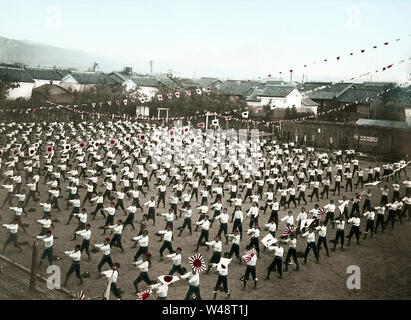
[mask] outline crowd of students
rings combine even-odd
[[[189,287],[185,299],[201,299],[199,266],[192,262],[188,271],[183,262],[204,247],[203,256],[212,248],[212,255],[205,270],[206,275],[215,267],[218,277],[213,292],[215,300],[220,289],[230,298],[228,269],[234,255],[240,265],[231,264],[229,268],[245,268],[242,280],[244,291],[251,276],[256,289],[258,281],[256,267],[259,257],[274,254],[274,258],[266,269],[265,279],[269,280],[272,271],[276,271],[280,279],[293,260],[297,271],[301,270],[297,242],[306,241],[303,263],[307,263],[311,249],[318,264],[322,247],[329,257],[330,224],[336,231],[331,251],[349,246],[353,236],[360,245],[360,233],[364,240],[389,226],[393,229],[398,219],[401,225],[411,218],[411,181],[407,180],[407,165],[406,161],[368,166],[358,159],[354,150],[322,151],[292,143],[283,143],[270,136],[253,139],[236,136],[235,132],[224,131],[211,133],[187,127],[175,128],[123,120],[103,120],[78,122],[16,122],[0,124],[1,218],[8,232],[3,248],[3,253],[12,244],[20,252],[31,253],[19,244],[20,230],[42,242],[44,249],[40,257],[39,270],[45,259],[51,266],[59,253],[64,253],[72,260],[65,277],[65,287],[74,271],[80,285],[84,285],[81,267],[84,263],[94,264],[90,252],[101,253],[101,259],[96,267],[96,278],[107,277],[109,288],[119,300],[125,291],[117,287],[120,267],[113,247],[117,247],[140,273],[133,283],[134,292],[140,293],[141,281],[161,299],[167,298],[169,285],[166,280],[156,281],[149,273],[153,263],[171,263],[168,282],[186,278]],[[124,247],[122,236],[127,227],[132,229],[134,247]],[[55,242],[76,241],[79,236],[81,243],[65,244],[68,250],[61,252],[54,250]],[[159,252],[150,251],[150,240],[157,235],[162,243]],[[55,232],[56,224],[61,224],[66,221],[61,233]],[[102,234],[97,233],[99,219],[103,221]],[[380,202],[372,199],[374,193],[381,193]],[[319,206],[320,198],[329,202],[324,206]],[[88,262],[82,262],[83,253],[87,254]],[[75,228],[71,226],[73,218],[77,221]],[[156,255],[160,261],[152,261]],[[345,230],[350,225],[348,236]],[[136,254],[131,249],[138,247]]]

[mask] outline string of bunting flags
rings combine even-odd
[[[217,117],[226,121],[235,121],[249,124],[258,125],[260,124],[267,125],[277,124],[289,122],[294,122],[317,118],[317,117],[345,109],[351,106],[368,102],[402,85],[398,84],[393,87],[385,89],[374,96],[370,96],[360,100],[350,103],[345,103],[344,105],[315,114],[298,118],[290,119],[268,121],[264,120],[249,120],[249,111],[246,111],[241,114],[243,118],[237,118],[230,115],[225,115],[217,113],[206,113],[181,117],[156,117],[130,116],[98,113],[78,110],[74,109],[69,106],[58,106],[58,107],[68,111],[83,115],[91,116],[95,116],[103,118],[110,118],[117,119],[124,118],[130,120],[153,121],[163,122],[167,121],[184,120],[193,120],[209,116]],[[211,123],[214,127],[219,125],[218,119],[215,119]],[[198,124],[199,129],[200,128],[206,127],[204,122]]]
[[[363,49],[350,51],[345,54],[337,56],[334,58],[323,58],[319,60],[315,61],[311,63],[307,63],[303,64],[303,66],[304,70],[309,67],[330,61],[334,60],[339,62],[340,61],[344,59],[344,57],[351,57],[357,54],[363,55],[367,52],[372,51],[378,48],[386,47],[398,42],[402,39],[400,38],[395,38],[395,39],[388,41],[383,42],[380,44],[375,44],[369,47],[369,49],[364,47]],[[294,69],[291,66],[288,71],[288,73],[293,73]],[[278,72],[281,75],[287,73],[287,71],[283,70]],[[268,78],[272,78],[272,74],[268,74]],[[407,35],[411,37],[411,34]]]
[[[96,112],[82,111],[76,109],[80,106],[78,105],[68,106],[62,106],[50,101],[45,101],[50,105],[55,107],[37,107],[26,109],[0,109],[0,112],[17,112],[20,114],[39,111],[46,109],[51,110],[55,108],[74,112],[81,115],[92,116],[96,116],[99,118],[123,118],[131,120],[167,121],[170,120],[192,120],[204,117],[208,114],[195,115],[182,117],[169,117],[171,118],[159,117],[160,118],[138,116],[136,117],[124,115],[106,114]],[[326,114],[344,109],[352,105],[357,105],[366,102],[379,96],[401,85],[398,84],[392,88],[389,88],[379,93],[375,96],[371,96],[361,100],[351,103],[347,103],[342,106],[319,113],[294,119],[269,121],[261,120],[247,120],[249,115],[249,111],[242,112],[242,118],[236,118],[232,116],[213,113],[208,113],[209,116],[224,117],[226,122],[231,120],[252,124],[263,124],[267,125],[274,124],[279,124],[285,122],[291,122],[302,121],[308,119],[313,119]],[[136,98],[130,98],[130,100],[126,99],[118,99],[114,101],[114,104],[120,107],[122,105],[127,106],[129,102],[136,103]],[[201,95],[204,92],[208,93],[212,92],[210,88],[197,88],[195,91],[197,95]],[[304,92],[304,95],[332,86],[333,85],[326,85]],[[94,102],[90,104],[94,109],[97,105],[101,108],[105,102]],[[191,90],[186,90],[182,93],[187,97],[192,96]],[[150,102],[148,98],[142,97],[138,99],[142,103]],[[382,72],[392,68],[394,63],[382,68]],[[174,96],[178,98],[182,97],[180,92],[174,92]],[[157,101],[163,101],[163,95],[157,95]],[[173,94],[169,93],[167,95],[168,99],[172,99]],[[113,105],[113,101],[106,101],[107,105]],[[205,127],[205,123],[199,123],[198,127]],[[81,106],[89,107],[89,104],[82,103]],[[396,64],[402,64],[406,59],[403,59]],[[373,72],[369,72],[357,77],[365,76]],[[218,127],[218,123],[215,122],[211,124]],[[254,111],[258,112],[262,109],[260,108]],[[407,59],[410,60],[411,56]]]

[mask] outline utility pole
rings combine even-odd
[[[205,128],[207,131],[208,127],[208,121],[209,113],[207,110],[206,117],[206,121]]]
[[[30,278],[30,282],[29,287],[30,291],[34,292],[35,290],[36,281],[37,265],[37,258],[38,246],[37,239],[36,239],[33,244],[32,251],[32,261]]]

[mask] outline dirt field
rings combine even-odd
[[[62,300],[69,299],[69,296],[57,290],[48,290],[44,282],[37,281],[36,286],[36,292],[31,292],[28,290],[29,286],[29,274],[7,262],[0,260],[0,299],[3,300]]]
[[[232,292],[231,299],[271,299],[275,300],[288,299],[411,299],[411,223],[405,219],[404,225],[396,224],[394,231],[389,227],[384,234],[379,233],[372,239],[363,240],[358,246],[354,238],[351,245],[343,252],[338,249],[334,252],[330,252],[331,257],[326,257],[323,250],[319,265],[314,263],[314,254],[310,253],[307,265],[301,263],[300,272],[294,271],[295,266],[291,265],[288,272],[283,274],[283,279],[279,279],[274,271],[269,281],[264,280],[266,269],[273,259],[273,253],[268,251],[261,254],[257,263],[258,290],[253,290],[253,282],[249,281],[247,289],[242,291],[242,283],[239,279],[245,272],[245,263],[239,265],[235,258],[229,266],[229,287]],[[132,231],[129,225],[123,234],[123,245],[126,251],[122,254],[119,248],[113,247],[112,252],[113,261],[121,264],[118,286],[124,291],[123,299],[136,299],[132,282],[140,273],[130,264],[137,249],[130,249],[135,243],[130,239],[137,234],[138,230]],[[69,226],[65,225],[69,211],[64,210],[66,205],[63,198],[58,201],[63,212],[53,214],[53,219],[58,218],[61,222],[57,223],[54,232],[59,238],[55,240],[54,253],[63,258],[55,263],[62,268],[63,275],[68,269],[72,260],[64,255],[63,251],[73,249],[74,245],[81,242],[80,236],[76,242],[70,240],[78,222],[74,218]],[[69,281],[68,289],[74,292],[84,290],[86,297],[95,297],[102,293],[106,285],[106,279],[96,280],[97,266],[102,254],[92,254],[92,261],[88,262],[87,256],[83,253],[81,265],[81,272],[89,271],[91,277],[87,279],[82,287],[78,286],[74,273]],[[36,212],[29,212],[29,218],[23,218],[23,223],[29,223],[28,234],[19,231],[19,241],[27,241],[31,244],[25,247],[22,255],[10,245],[4,254],[27,267],[31,265],[31,245],[41,226],[34,220],[42,218],[42,207],[36,206]],[[152,221],[148,223],[150,239],[149,249],[153,256],[153,264],[149,271],[150,279],[156,279],[158,275],[167,274],[173,263],[166,257],[163,262],[159,262],[159,249],[161,245],[154,233],[163,228],[166,222],[157,216],[156,226],[152,227]],[[6,267],[0,275],[0,299],[30,299],[16,283],[23,281],[18,271]],[[174,236],[173,247],[182,246],[183,266],[189,268],[188,259],[194,252],[199,232],[194,232],[190,238],[187,228],[181,237]],[[200,279],[202,299],[212,299],[213,295],[212,291],[217,279],[215,271],[207,275],[202,273]],[[346,271],[349,265],[358,265],[361,269],[361,290],[347,290],[346,282],[349,275]],[[171,285],[168,294],[169,299],[184,299],[188,286],[183,279]],[[96,220],[92,222],[89,214],[89,221],[92,225],[92,243],[101,243],[105,236],[98,227],[104,224],[104,218],[98,213]],[[380,202],[380,191],[373,187],[372,206]],[[5,208],[0,212],[3,217],[2,223],[8,223],[12,213]],[[152,194],[154,179],[152,179],[147,197],[140,196],[140,203],[147,201]],[[244,253],[250,238],[244,234],[240,254]],[[298,251],[305,251],[306,240],[298,237]],[[328,241],[334,238],[335,232],[329,224],[327,234]],[[220,224],[216,222],[210,230],[210,238],[215,235]],[[2,244],[7,236],[7,230],[1,227],[0,240]],[[38,293],[35,299],[55,299],[49,295]],[[207,252],[203,246],[199,249],[207,259],[211,257],[212,251]],[[46,198],[45,186],[41,184],[40,188],[42,201]],[[260,226],[268,220],[269,209],[266,215],[259,218]],[[229,251],[231,244],[224,245],[225,241],[223,236],[223,252]],[[193,223],[198,220],[197,210],[193,210]],[[139,285],[140,292],[148,288],[142,281]],[[143,214],[137,209],[136,220],[140,220]],[[94,210],[94,206],[85,205],[88,213]],[[121,210],[116,213],[116,220],[124,215]],[[340,197],[329,196],[336,201],[343,198],[344,190]],[[5,193],[3,188],[0,194],[0,202],[4,199]],[[84,197],[86,189],[80,189],[81,201]],[[175,222],[175,228],[183,223],[181,218]],[[61,185],[66,198],[66,182]],[[284,223],[280,221],[279,232],[285,228]],[[361,161],[360,165],[364,167],[372,163]],[[125,208],[132,202],[125,197]],[[162,209],[162,204],[157,212],[164,213],[168,208]],[[314,205],[314,202],[306,206],[308,212]],[[365,218],[361,223],[361,230],[365,229]],[[346,198],[355,196],[353,192],[348,192]],[[243,207],[243,212],[250,207],[248,202]],[[292,212],[296,219],[299,207]],[[219,293],[217,299],[226,297],[223,293]],[[325,205],[328,200],[321,200],[320,206]],[[279,217],[283,217],[286,213],[281,209]],[[243,223],[245,230],[248,225],[248,220]],[[192,206],[201,205],[192,200]],[[347,235],[350,228],[349,224],[345,229]],[[228,192],[222,202],[226,204]],[[35,205],[30,202],[26,210]],[[39,254],[44,250],[40,243]],[[262,238],[267,232],[262,229]],[[400,181],[406,180],[403,174]],[[102,270],[109,269],[106,264]],[[231,232],[232,223],[228,223]],[[110,204],[106,198],[105,205]],[[401,197],[406,190],[402,189]],[[411,171],[408,167],[408,177]],[[306,194],[311,194],[309,189]],[[389,199],[393,196],[390,192]],[[43,264],[44,277],[45,269]]]

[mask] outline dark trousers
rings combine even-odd
[[[76,276],[77,278],[82,280],[81,274],[80,271],[80,262],[73,261],[66,275],[66,282],[68,279],[75,270]]]
[[[185,218],[183,224],[181,228],[180,226],[180,235],[181,233],[185,228],[187,226],[190,232],[190,236],[192,233],[191,218]]]
[[[390,210],[388,216],[387,221],[385,223],[385,227],[387,226],[390,221],[391,221],[391,225],[393,230],[396,218],[396,211],[392,210]]]
[[[136,261],[137,261],[139,257],[143,254],[149,253],[148,252],[148,247],[144,247],[140,246],[136,254],[135,255],[133,260]]]
[[[275,222],[278,227],[278,211],[275,211],[273,210],[270,215],[269,220],[270,221],[272,219],[274,219]]]
[[[87,255],[88,255],[89,261],[91,258],[89,250],[90,240],[83,239],[80,249],[80,250],[82,254],[83,250],[85,250]]]
[[[341,244],[341,248],[343,248],[344,244],[344,230],[340,229],[337,229],[336,236],[334,242],[334,251],[337,245],[339,240],[340,240]]]
[[[312,201],[313,196],[316,196],[317,200],[318,201],[319,201],[318,190],[318,188],[314,188],[312,194],[310,196],[310,201]]]
[[[174,265],[174,263],[171,269],[168,274],[171,275],[172,275],[176,272],[177,272],[181,275],[185,274],[184,273],[183,268],[182,270],[181,264],[179,265]]]
[[[93,215],[93,219],[95,219],[95,217],[98,211],[100,210],[102,215],[105,217],[105,215],[102,210],[103,210],[103,203],[98,203],[96,206],[96,207],[92,214]]]
[[[239,245],[235,244],[232,244],[228,257],[230,260],[234,253],[236,255],[237,259],[240,259],[239,250]]]
[[[190,300],[193,294],[195,295],[195,300],[202,300],[200,292],[200,286],[196,286],[189,285],[189,288],[186,295],[185,300]]]
[[[328,221],[331,221],[331,223],[334,230],[334,224],[335,226],[334,219],[334,212],[327,212],[326,217],[324,223],[325,226],[327,226]]]
[[[126,220],[123,225],[123,231],[127,225],[131,225],[131,226],[133,230],[135,229],[133,221],[134,219],[134,213],[130,212],[126,219]]]
[[[116,202],[115,209],[117,209],[118,207],[122,207],[120,208],[124,211],[125,209],[124,208],[123,199],[118,199],[117,204]]]
[[[297,253],[296,248],[290,247],[288,250],[285,262],[286,266],[286,271],[288,268],[288,264],[292,256],[294,262],[298,268],[299,266],[297,258]]]
[[[40,260],[44,260],[46,257],[48,260],[50,265],[52,265],[53,257],[53,247],[48,247],[50,248],[46,248],[43,252],[41,256]]]
[[[267,279],[269,279],[270,274],[272,270],[277,269],[278,272],[281,278],[282,274],[282,258],[278,256],[275,256],[275,257],[270,265],[267,270],[268,271],[267,275]]]
[[[151,281],[149,277],[148,272],[141,272],[134,282],[133,283],[134,287],[137,293],[138,291],[138,283],[141,283],[139,282],[144,281],[147,285],[151,285],[152,282]]]
[[[161,257],[163,255],[163,251],[167,248],[170,253],[173,253],[173,250],[172,246],[171,241],[164,241],[162,246],[159,251]]]
[[[323,191],[321,193],[321,197],[322,199],[325,193],[328,200],[329,195],[329,185],[324,185]]]
[[[110,288],[113,293],[117,298],[121,299],[121,295],[116,284],[117,283],[113,283],[112,281]]]
[[[347,178],[345,189],[348,193],[348,186],[350,186],[350,191],[352,191],[352,180],[350,177],[348,180]]]
[[[253,266],[247,265],[247,266],[244,277],[244,282],[248,281],[249,279],[250,273],[252,277],[254,281],[255,281],[257,277],[256,276],[256,270],[255,266]]]
[[[338,188],[338,195],[340,195],[340,182],[338,181],[335,182],[334,193],[334,197],[337,190]]]
[[[217,234],[219,235],[223,234],[221,233],[224,232],[224,235],[227,236],[227,223],[221,223],[218,231]]]
[[[349,241],[349,243],[351,239],[354,234],[355,234],[357,241],[358,244],[359,242],[359,226],[352,226],[350,232],[348,236]]]
[[[18,245],[17,238],[17,233],[10,233],[9,236],[5,242],[3,247],[3,251],[5,250],[7,246],[11,243],[21,252],[22,250],[20,246]]]
[[[258,254],[260,253],[259,246],[259,238],[257,237],[252,237],[250,241],[249,247],[250,249],[254,247],[255,247],[256,250]]]
[[[315,242],[308,242],[307,245],[304,256],[304,260],[305,262],[307,261],[307,257],[311,249],[313,249],[316,260],[318,261],[319,257],[317,249]]]
[[[374,232],[377,233],[379,225],[381,225],[382,231],[383,233],[385,228],[384,221],[384,214],[377,214],[377,218]]]
[[[304,202],[306,206],[307,204],[307,202],[305,197],[305,193],[304,191],[300,191],[299,195],[297,201],[298,199],[298,205],[300,205],[301,198]]]
[[[228,289],[227,276],[222,276],[224,275],[219,274],[216,284],[216,285],[214,289],[214,293],[217,293],[222,283],[224,291],[226,294],[228,291]]]
[[[209,230],[202,230],[199,238],[197,244],[197,249],[198,249],[203,239],[206,241],[204,242],[208,242],[209,234]]]
[[[165,192],[160,192],[157,205],[157,208],[159,208],[160,202],[163,202],[163,207],[165,207]]]
[[[321,244],[323,244],[327,254],[328,257],[329,253],[328,248],[326,237],[319,236],[317,243],[317,247],[319,251],[321,248]]]
[[[232,227],[232,232],[234,232],[234,230],[238,229],[240,231],[241,239],[242,237],[242,223],[240,219],[234,219],[233,228]]]
[[[374,230],[374,220],[372,220],[368,219],[367,222],[365,232],[364,238],[365,238],[369,230],[370,232],[371,230],[371,237],[373,236]]]
[[[103,255],[103,256],[99,264],[98,265],[98,272],[101,273],[101,269],[104,264],[107,263],[108,263],[111,268],[113,265],[113,264],[112,260],[111,255]]]
[[[114,245],[118,247],[123,251],[121,252],[124,252],[124,248],[122,247],[121,240],[121,234],[114,234],[114,235],[111,240],[110,243],[110,247]]]
[[[297,207],[295,197],[295,195],[290,195],[289,199],[287,203],[288,209],[289,207],[291,202],[294,204],[295,208]]]

